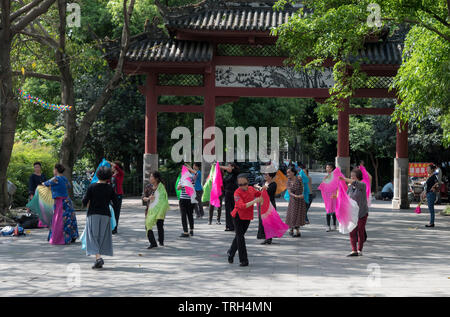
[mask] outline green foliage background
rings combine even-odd
[[[23,206],[27,203],[28,195],[28,183],[30,175],[34,172],[33,163],[37,161],[41,162],[43,172],[47,178],[53,177],[53,167],[57,160],[57,156],[54,150],[54,148],[48,145],[43,145],[36,141],[29,143],[18,141],[14,146],[10,163],[8,169],[7,178],[17,186],[17,190],[14,199],[14,206]]]

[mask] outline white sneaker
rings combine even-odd
[[[332,229],[334,231],[336,231],[336,225],[334,225]]]
[[[330,232],[331,231],[331,227],[329,226],[328,225],[326,232]]]

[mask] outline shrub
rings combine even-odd
[[[443,215],[450,216],[450,206],[446,206],[446,208],[440,213]]]
[[[14,206],[25,206],[28,198],[28,183],[30,175],[34,172],[33,163],[37,161],[41,162],[42,166],[42,170],[46,177],[49,178],[53,176],[53,166],[58,161],[52,148],[48,146],[44,146],[35,141],[31,143],[16,142],[14,145],[10,162],[7,173],[7,178],[17,186],[17,190],[14,196]]]

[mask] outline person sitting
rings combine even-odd
[[[392,200],[393,198],[393,186],[392,181],[391,181],[384,185],[384,186],[382,189],[381,195],[383,200]]]

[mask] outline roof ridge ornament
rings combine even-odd
[[[152,39],[169,39],[169,36],[165,33],[163,28],[158,27],[158,25],[162,24],[162,19],[158,16],[154,16],[151,23],[150,24],[149,19],[146,19],[144,26],[144,33],[142,33],[136,36],[137,37],[141,38],[145,35],[147,38]]]

